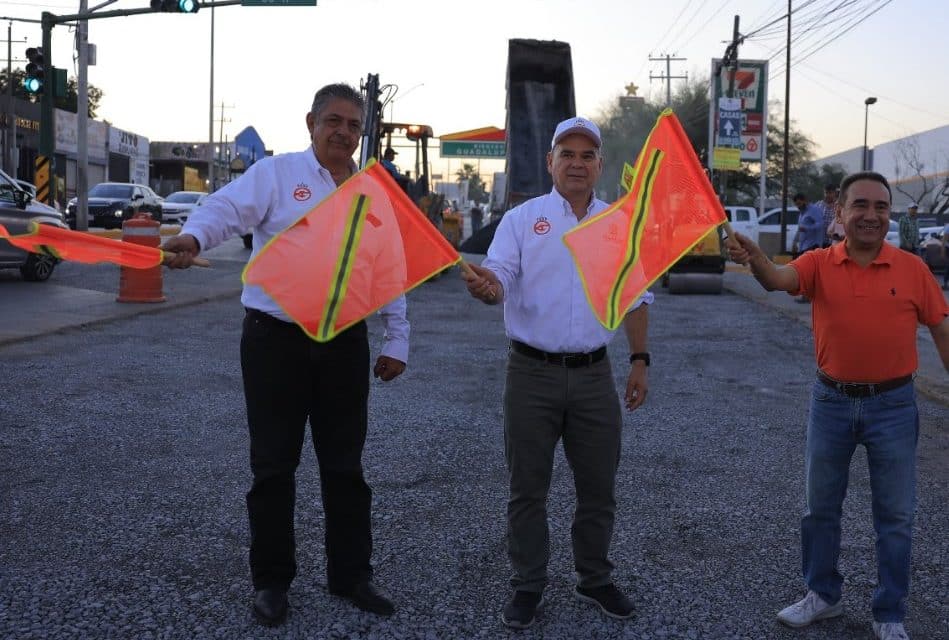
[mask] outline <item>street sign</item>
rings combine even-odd
[[[712,168],[722,170],[739,170],[741,167],[741,150],[737,148],[723,147],[714,147],[713,154]]]
[[[725,147],[738,147],[741,142],[740,138],[742,113],[740,109],[741,103],[739,99],[734,98],[720,97],[718,103],[718,146]]]
[[[317,0],[241,0],[241,6],[317,6]]]
[[[492,141],[440,140],[440,149],[439,153],[441,157],[480,158],[505,158],[506,142]]]

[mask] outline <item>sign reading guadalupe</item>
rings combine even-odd
[[[486,127],[478,129],[465,131],[440,136],[440,144],[439,155],[444,158],[504,158],[506,153],[505,130],[494,127]]]

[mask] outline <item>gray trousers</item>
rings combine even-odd
[[[516,590],[541,592],[546,585],[549,554],[549,532],[546,507],[557,441],[562,439],[565,454],[573,473],[577,498],[571,533],[574,558],[579,585],[586,588],[610,584],[613,565],[608,558],[615,516],[615,477],[620,455],[622,418],[620,405],[608,357],[588,367],[563,368],[511,351],[508,362],[504,400],[505,450],[510,482],[508,508],[508,548],[513,571],[511,583]]]

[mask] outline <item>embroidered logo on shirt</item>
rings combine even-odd
[[[538,235],[543,235],[547,234],[551,230],[551,226],[549,222],[546,217],[540,216],[542,217],[538,217],[533,227],[534,232]]]
[[[293,195],[294,199],[301,202],[308,200],[312,195],[311,191],[307,185],[303,184],[298,184],[294,190]]]

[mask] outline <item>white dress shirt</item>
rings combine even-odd
[[[562,236],[580,223],[566,200],[554,188],[550,193],[527,201],[506,213],[499,224],[482,266],[492,269],[504,287],[504,316],[506,333],[508,337],[547,352],[591,352],[607,344],[616,332],[606,329],[597,319],[588,302],[579,273]],[[593,198],[583,219],[601,212],[609,206],[606,202]],[[646,291],[634,304],[631,310],[654,301],[653,293]]]
[[[304,151],[263,158],[253,164],[243,176],[210,195],[200,206],[193,209],[181,232],[195,236],[203,251],[213,248],[228,238],[253,231],[253,246],[251,259],[275,236],[311,210],[337,187],[329,171],[320,165],[312,147]],[[404,295],[379,309],[385,328],[384,344],[381,353],[407,363],[409,341],[409,324],[406,318],[406,303]],[[267,313],[283,321],[292,322],[276,302],[259,286],[245,283],[241,298],[243,305]]]

